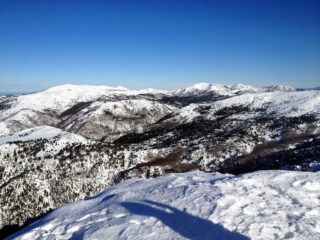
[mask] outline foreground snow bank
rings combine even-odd
[[[182,174],[172,174],[153,179],[136,179],[128,180],[110,188],[98,195],[89,199],[78,201],[60,208],[19,232],[9,239],[140,239],[264,239],[320,239],[320,173],[277,171],[262,171],[240,176],[235,176],[200,172],[196,171]]]

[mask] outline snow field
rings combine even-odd
[[[213,239],[318,239],[320,235],[320,224],[318,220],[320,216],[320,173],[279,171],[261,171],[240,176],[225,175],[216,173],[205,173],[196,171],[182,174],[171,174],[153,179],[131,179],[109,188],[94,197],[72,203],[56,210],[32,225],[24,229],[8,239],[77,239],[81,238],[89,239]]]

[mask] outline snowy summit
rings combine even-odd
[[[231,239],[235,240],[256,239],[320,239],[320,233],[320,184],[320,174],[282,171],[264,171],[238,176],[226,175],[214,173],[205,173],[197,171],[183,174],[172,174],[154,179],[131,179],[107,189],[96,196],[67,205],[56,210],[9,238],[18,240],[37,239],[143,239],[187,239],[210,240]]]

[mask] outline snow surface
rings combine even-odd
[[[239,176],[226,175],[215,173],[207,173],[196,171],[187,173],[171,174],[153,179],[131,179],[109,188],[96,196],[67,205],[56,210],[7,239],[171,239],[259,239],[320,239],[320,173],[280,171],[261,171]]]
[[[79,140],[84,139],[86,139],[81,136],[60,130],[60,129],[49,126],[42,126],[26,129],[7,136],[0,137],[0,145],[16,141],[26,141],[42,139],[49,139],[54,138],[59,136],[61,140],[62,139],[65,138],[69,140],[70,141],[73,139],[77,138]]]

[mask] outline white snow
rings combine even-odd
[[[262,171],[240,176],[225,175],[216,173],[205,173],[197,171],[180,174],[171,174],[153,179],[131,179],[109,188],[94,197],[72,203],[56,210],[7,239],[171,239],[295,239],[320,239],[320,173],[280,171]]]
[[[197,112],[198,106],[197,104],[191,104],[187,106],[182,108],[178,110],[179,116],[178,114],[179,118],[178,121],[185,122],[190,122],[195,118],[198,116],[200,116],[200,113]]]
[[[94,86],[82,85],[72,85],[68,84],[55,87],[36,93],[18,96],[9,109],[0,111],[0,136],[6,135],[13,132],[17,131],[15,125],[19,125],[18,129],[34,127],[42,124],[54,125],[58,120],[51,116],[59,115],[59,114],[78,103],[85,102],[97,102],[102,97],[109,97],[121,95],[156,94],[162,94],[184,96],[201,94],[211,92],[229,97],[227,99],[214,103],[216,111],[221,107],[225,107],[238,104],[249,105],[253,108],[260,108],[267,107],[269,112],[276,112],[281,115],[298,116],[305,114],[319,113],[320,99],[320,90],[297,91],[293,88],[288,86],[278,85],[262,88],[257,88],[242,84],[226,85],[207,83],[199,83],[192,86],[170,92],[168,91],[151,89],[137,90],[129,90],[123,87]],[[138,105],[133,107],[143,107],[143,103],[148,110],[150,107],[149,101],[140,102],[130,101]],[[188,112],[189,115],[191,109],[186,108],[181,110],[181,116]],[[113,104],[112,101],[118,101],[113,99],[108,104]],[[152,106],[152,108],[158,108],[161,104],[157,106]],[[169,107],[163,104],[164,109]]]
[[[6,135],[10,133],[10,129],[8,128],[7,127],[6,123],[2,122],[0,122],[0,136],[2,136]]]
[[[303,91],[283,92],[279,91],[273,92],[262,92],[246,93],[239,95],[232,95],[227,98],[213,102],[210,111],[206,117],[209,119],[216,119],[215,113],[222,109],[237,106],[243,106],[247,107],[251,110],[241,113],[232,115],[228,118],[232,118],[246,120],[256,117],[261,109],[264,109],[263,114],[265,113],[279,117],[298,117],[304,115],[312,114],[316,116],[320,116],[320,90],[309,90],[307,91]],[[177,121],[190,122],[195,118],[201,115],[198,110],[201,105],[207,106],[208,103],[198,104],[193,103],[174,111]],[[315,132],[320,130],[316,128]]]
[[[123,87],[96,86],[90,85],[76,85],[66,84],[50,88],[46,90],[35,93],[18,96],[16,101],[13,107],[6,111],[2,113],[2,117],[6,117],[13,113],[15,113],[24,109],[28,109],[36,111],[43,111],[47,109],[54,110],[60,113],[72,106],[76,103],[82,102],[86,102],[95,100],[102,96],[115,95],[133,95],[151,93],[163,93],[167,92],[162,90],[148,89],[136,91],[131,91]]]
[[[75,134],[74,134],[60,130],[60,129],[49,126],[43,125],[45,126],[42,126],[26,129],[7,136],[0,137],[0,145],[16,141],[27,141],[41,139],[50,139],[59,136],[60,140],[64,138],[66,138],[70,141],[72,137],[75,138],[75,136],[79,140],[84,138]]]
[[[1,112],[0,120],[4,120],[10,118],[14,120],[13,116],[22,110],[42,112],[46,110],[54,111],[60,113],[77,103],[82,102],[94,101],[103,96],[118,95],[158,94],[190,95],[206,93],[207,92],[213,92],[222,95],[232,96],[236,93],[248,93],[277,91],[285,92],[294,90],[294,88],[287,86],[277,85],[258,89],[250,86],[240,84],[232,85],[226,85],[207,83],[199,83],[188,87],[174,91],[157,90],[153,89],[135,90],[129,90],[123,87],[96,86],[84,85],[75,85],[67,84],[54,87],[35,93],[18,96],[12,107],[9,109]],[[307,94],[310,91],[306,91]]]
[[[313,90],[315,91],[306,91],[284,92],[272,92],[258,93],[254,94],[250,93],[232,97],[222,100],[218,101],[214,103],[214,112],[224,107],[227,107],[239,105],[243,105],[248,106],[252,109],[267,108],[267,113],[275,113],[279,116],[285,116],[289,117],[296,116],[300,116],[304,114],[320,114],[320,91]]]
[[[273,92],[277,91],[286,92],[288,92],[295,91],[296,89],[294,87],[285,85],[273,85],[271,86],[266,87],[262,88],[266,91]]]
[[[200,115],[197,109],[198,103],[179,109],[157,101],[140,98],[127,100],[117,100],[118,95],[134,96],[141,94],[163,94],[179,96],[188,96],[213,92],[219,95],[223,95],[228,98],[219,101],[213,102],[212,112],[207,116],[214,119],[214,113],[224,107],[230,107],[236,105],[242,105],[247,106],[252,110],[250,114],[234,115],[232,116],[244,120],[255,116],[260,113],[254,109],[266,109],[266,112],[278,116],[284,116],[288,117],[299,116],[306,114],[320,114],[320,90],[295,91],[295,89],[289,86],[277,85],[261,88],[257,88],[242,84],[226,85],[207,83],[199,83],[192,86],[174,91],[168,91],[151,89],[137,90],[129,90],[123,87],[94,86],[80,85],[72,85],[68,84],[55,87],[36,93],[18,96],[12,100],[12,106],[8,109],[0,110],[0,136],[4,136],[11,133],[24,129],[44,125],[49,125],[56,126],[60,120],[57,116],[66,110],[75,105],[82,102],[94,102],[89,106],[82,110],[82,115],[71,123],[66,129],[69,129],[77,124],[79,128],[84,122],[93,121],[96,125],[109,126],[113,129],[115,133],[132,130],[139,131],[143,130],[143,125],[155,122],[160,119],[153,118],[153,114],[163,117],[162,113],[167,114],[174,111],[178,120],[188,122]],[[111,111],[121,117],[121,115],[132,117],[133,113],[141,114],[146,113],[146,119],[139,126],[135,127],[136,123],[123,124],[119,124],[119,121],[105,121],[105,115],[103,110]]]
[[[76,85],[66,84],[47,89],[43,91],[19,96],[13,101],[13,105],[8,109],[0,110],[0,137],[17,131],[14,126],[19,122],[21,131],[22,125],[28,128],[46,124],[56,125],[52,122],[48,123],[49,119],[56,121],[58,120],[50,116],[58,115],[78,103],[85,102],[94,102],[101,98],[108,97],[112,97],[122,95],[132,96],[142,94],[167,94],[169,91],[152,89],[134,90],[129,90],[123,87],[96,86],[84,85]]]
[[[78,102],[84,102],[92,100],[97,98],[100,96],[109,94],[120,93],[128,91],[126,88],[120,87],[97,86],[83,85],[76,85],[66,84],[64,85],[56,86],[43,91],[31,94],[23,95],[19,96],[15,105],[10,111],[15,112],[24,109],[30,109],[40,111],[47,109],[56,109],[60,111],[60,112],[64,111],[67,107],[71,107],[75,101]]]
[[[282,85],[275,85],[264,87],[258,88],[248,85],[241,84],[227,85],[218,84],[210,83],[198,83],[191,86],[173,91],[172,92],[173,94],[178,95],[193,95],[202,94],[206,93],[211,92],[215,93],[219,95],[224,95],[228,96],[241,93],[251,93],[272,92],[288,92],[295,91],[296,89],[290,86]]]
[[[191,86],[173,91],[172,93],[178,95],[193,95],[205,93],[210,92],[214,92],[220,95],[230,95],[231,93],[226,86],[220,84],[204,83],[198,83]]]
[[[234,84],[236,85],[232,85],[228,86],[230,85],[226,86],[231,90],[233,90],[233,92],[258,92],[259,90],[259,89],[248,85],[240,84]]]

